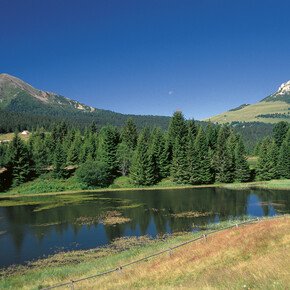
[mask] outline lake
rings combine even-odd
[[[149,235],[153,237],[159,235],[179,232],[198,231],[200,227],[205,227],[209,224],[245,216],[271,216],[290,212],[290,196],[288,190],[267,190],[263,189],[241,190],[232,190],[223,188],[214,187],[210,188],[197,188],[154,190],[140,190],[101,192],[15,198],[0,198],[0,268],[14,264],[23,264],[27,261],[47,256],[60,251],[83,250],[106,245],[118,237]]]

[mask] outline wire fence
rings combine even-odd
[[[117,271],[119,272],[120,278],[121,276],[122,269],[129,266],[159,255],[164,253],[168,251],[171,258],[172,254],[172,250],[188,244],[202,239],[203,239],[205,243],[207,239],[207,236],[224,230],[236,227],[237,228],[241,225],[257,222],[260,222],[260,218],[258,216],[257,218],[248,220],[243,222],[237,223],[218,229],[205,233],[198,237],[185,242],[179,244],[164,250],[154,253],[150,255],[123,265],[119,265],[118,267],[104,272],[89,276],[74,280],[70,280],[70,281],[45,288],[41,289],[44,290],[51,289],[63,286],[70,285],[71,289],[72,290],[74,289],[74,283],[104,275]],[[266,218],[268,219],[286,217],[286,214],[278,216],[274,216],[270,218]]]

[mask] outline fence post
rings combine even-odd
[[[169,246],[169,250],[170,258],[172,257],[172,250]]]
[[[119,264],[118,269],[118,270],[120,278],[121,278],[121,272],[122,268]]]
[[[70,282],[71,290],[74,290],[73,280],[70,280]]]
[[[204,240],[205,243],[207,240],[206,234],[203,234]]]

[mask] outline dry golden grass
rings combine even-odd
[[[194,243],[174,250],[171,258],[167,254],[160,256],[145,263],[138,264],[129,268],[124,268],[121,280],[116,273],[91,281],[81,282],[81,289],[110,289],[117,288],[121,289],[138,288],[149,288],[153,289],[158,288],[191,288],[199,289],[203,288],[212,289],[218,288],[233,289],[247,288],[264,289],[269,289],[276,288],[285,289],[290,286],[290,219],[266,221],[240,228],[236,228],[223,232],[209,236],[207,242]]]

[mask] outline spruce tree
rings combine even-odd
[[[154,168],[152,165],[152,160],[150,156],[148,151],[149,143],[148,131],[148,127],[146,126],[142,131],[138,137],[136,149],[133,156],[132,163],[130,169],[130,176],[135,184],[138,185],[151,185],[154,180],[153,175],[154,177]]]
[[[247,159],[245,155],[245,147],[242,139],[241,136],[238,139],[235,150],[235,180],[241,182],[246,182],[250,180],[250,170],[249,165],[247,161]]]
[[[126,122],[125,127],[123,130],[122,135],[122,139],[132,151],[133,150],[136,148],[138,135],[136,126],[132,118],[128,118]]]
[[[289,128],[289,123],[284,121],[280,121],[282,122],[277,123],[273,129],[273,136],[276,143],[278,147],[279,148],[280,148]]]
[[[189,133],[188,139],[187,154],[187,160],[188,168],[187,166],[188,178],[188,183],[193,185],[200,184],[199,173],[199,162],[198,153],[195,148],[195,138],[192,133]]]
[[[176,111],[171,119],[168,131],[168,136],[167,134],[169,149],[168,147],[169,153],[169,160],[171,161],[173,157],[173,147],[175,146],[176,140],[177,139],[178,139],[178,143],[183,146],[185,146],[186,141],[186,137],[188,134],[188,128],[183,115],[182,115],[181,111]],[[184,143],[182,145],[181,142],[182,142]]]
[[[290,128],[287,133],[286,137],[282,143],[279,154],[277,164],[277,170],[280,177],[290,179]]]
[[[28,149],[28,148],[22,139],[16,133],[10,144],[8,150],[7,158],[8,156],[7,168],[12,175],[13,183],[15,186],[25,182],[32,178],[34,171],[34,165],[32,160],[32,156]]]
[[[55,148],[53,159],[53,165],[52,163],[53,168],[52,173],[53,171],[53,176],[56,178],[64,178],[67,176],[66,165],[66,155],[63,149],[62,143],[58,142]]]
[[[116,178],[119,173],[118,167],[119,168],[118,164],[117,151],[120,138],[118,130],[116,128],[109,125],[104,128],[103,129],[102,136],[101,134],[102,140],[100,146],[100,161],[108,168],[111,178],[112,182],[114,178]]]
[[[206,127],[205,132],[207,140],[207,143],[209,147],[209,149],[213,151],[216,150],[217,140],[216,132],[213,127],[213,124],[210,122],[209,121]]]
[[[270,146],[271,142],[269,137],[266,137],[263,141],[260,148],[259,156],[257,165],[256,170],[256,174],[258,179],[261,180],[270,180],[272,177],[270,170],[271,172],[271,162],[269,156]]]
[[[194,146],[195,146],[195,151],[197,155],[197,159],[198,167],[197,171],[198,175],[199,183],[202,184],[208,184],[212,182],[213,180],[213,173],[211,167],[211,161],[208,154],[209,149],[208,148],[206,136],[202,127],[200,127],[198,134],[196,138]]]
[[[182,137],[184,138],[177,138],[175,139],[175,143],[173,147],[173,152],[171,170],[174,183],[175,182],[180,184],[183,183],[187,183],[188,179],[188,171],[187,154],[186,137]]]
[[[227,140],[228,136],[229,138],[230,132],[227,126],[223,126],[218,132],[217,144],[217,148],[216,153],[214,159],[215,168],[216,176],[216,180],[223,183],[228,183],[233,181],[233,172],[231,156],[229,155],[226,144]]]

